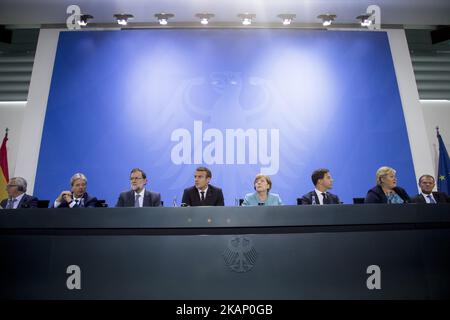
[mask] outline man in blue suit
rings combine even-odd
[[[130,177],[131,189],[130,191],[122,192],[119,196],[116,207],[156,207],[161,206],[161,198],[160,193],[158,193],[146,190],[145,186],[147,183],[147,177],[144,171],[138,168],[131,169]]]
[[[71,178],[71,190],[62,191],[58,197],[55,201],[53,205],[54,208],[78,208],[95,207],[98,201],[96,197],[92,197],[86,192],[87,186],[87,179],[85,175],[81,173],[75,173]]]
[[[7,185],[6,190],[8,194],[8,198],[1,201],[0,205],[2,208],[9,209],[35,208],[37,208],[38,199],[35,197],[26,194],[27,187],[27,183],[25,179],[21,177],[12,177]]]

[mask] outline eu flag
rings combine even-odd
[[[439,161],[438,172],[437,187],[438,191],[443,192],[450,194],[450,159],[443,141],[441,136],[438,130],[437,135],[439,146]]]

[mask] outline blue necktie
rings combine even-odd
[[[427,198],[429,199],[429,203],[432,204],[436,204],[436,202],[431,195],[428,195]]]

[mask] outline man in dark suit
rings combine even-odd
[[[212,177],[212,173],[208,168],[204,167],[198,167],[195,172],[194,177],[194,186],[184,190],[182,200],[182,204],[189,206],[224,206],[224,198],[223,194],[222,189],[209,184]]]
[[[338,196],[328,192],[328,190],[332,188],[333,180],[328,169],[321,168],[323,169],[318,169],[313,172],[311,177],[315,190],[308,193],[303,196],[301,200],[302,204],[315,204],[319,205],[332,204],[341,204]]]
[[[147,180],[146,175],[144,171],[138,168],[133,168],[130,175],[131,190],[123,192],[120,194],[117,202],[116,207],[156,207],[161,206],[161,198],[160,193],[158,193],[146,190],[145,185],[147,184]]]
[[[418,184],[422,192],[411,199],[413,203],[426,203],[430,204],[443,203],[447,203],[448,197],[446,193],[440,192],[433,192],[435,185],[435,180],[433,176],[427,174],[420,176]]]
[[[1,201],[0,204],[1,207],[7,209],[35,208],[37,208],[38,200],[37,198],[26,194],[27,187],[27,183],[25,179],[21,177],[12,177],[7,185],[6,189],[8,196],[8,198]]]
[[[97,202],[97,198],[89,195],[86,191],[87,187],[87,179],[85,175],[81,173],[77,173],[72,176],[70,181],[71,185],[71,190],[62,191],[54,202],[53,207],[56,208],[77,208],[96,207]]]

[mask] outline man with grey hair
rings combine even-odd
[[[146,174],[143,170],[138,168],[133,168],[130,173],[130,180],[131,190],[127,191],[121,193],[116,204],[116,207],[157,207],[161,206],[161,197],[160,193],[151,191],[146,189],[146,185],[148,181]]]
[[[9,180],[9,182],[6,187],[7,195],[8,193],[8,198],[1,201],[0,206],[6,209],[36,208],[37,208],[38,199],[35,197],[26,194],[27,187],[27,183],[25,179],[21,177],[14,177]]]
[[[98,201],[96,197],[92,197],[86,192],[87,184],[87,179],[85,175],[81,173],[77,173],[72,176],[70,181],[71,185],[71,191],[62,191],[58,197],[55,201],[53,207],[58,208],[62,208],[95,207]]]
[[[443,203],[447,203],[448,196],[446,193],[433,191],[435,184],[435,180],[433,176],[428,174],[423,174],[419,179],[418,184],[422,192],[411,199],[413,203],[425,203],[430,204]]]

